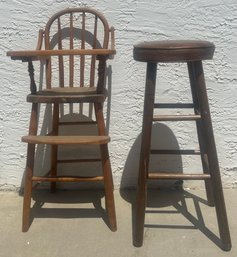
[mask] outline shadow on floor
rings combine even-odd
[[[102,205],[102,199],[104,196],[104,191],[102,190],[58,190],[54,193],[50,193],[48,190],[44,190],[35,190],[33,193],[33,197],[34,203],[31,209],[31,224],[35,218],[60,218],[64,219],[81,218],[102,218],[105,223],[109,228],[109,225],[105,208]],[[58,208],[58,204],[62,204],[62,208]],[[88,204],[91,204],[92,206],[88,208]],[[56,207],[52,206],[57,203]]]
[[[161,228],[170,229],[198,229],[208,238],[219,247],[222,248],[222,244],[220,238],[211,231],[205,223],[204,216],[203,218],[201,204],[205,205],[209,207],[207,200],[206,200],[187,191],[181,189],[179,190],[172,190],[163,188],[161,189],[149,189],[147,193],[147,197],[146,214],[152,214],[157,215],[157,223],[155,224],[147,224],[145,223],[144,228],[153,228],[157,229]],[[158,224],[159,221],[158,214],[164,214],[168,215],[179,214],[183,215],[191,224],[189,225],[182,225]],[[122,194],[124,198],[131,200],[132,217],[133,233],[133,241],[134,239],[135,210],[135,202],[136,194],[134,190],[123,190]],[[195,210],[195,214],[188,210],[188,206],[187,201],[191,202],[190,199],[193,204]],[[164,210],[164,207],[168,207],[172,207],[172,211],[168,208],[168,210]],[[213,209],[210,210],[214,211]]]

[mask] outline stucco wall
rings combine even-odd
[[[209,40],[215,43],[216,49],[214,60],[205,62],[204,66],[218,154],[224,187],[232,187],[237,185],[237,107],[236,103],[237,91],[237,0],[209,0],[191,1],[184,0],[158,1],[116,0],[112,1],[104,0],[99,1],[57,0],[0,0],[0,84],[1,89],[0,118],[0,189],[7,189],[20,187],[25,164],[26,145],[20,142],[21,136],[27,134],[30,105],[25,102],[25,97],[29,90],[29,81],[26,64],[10,60],[6,55],[6,51],[20,49],[34,49],[37,41],[38,30],[44,26],[49,17],[57,11],[67,7],[83,6],[84,5],[93,7],[104,13],[110,24],[116,28],[116,45],[117,53],[116,57],[112,62],[112,93],[110,109],[109,131],[112,141],[109,145],[115,185],[130,186],[136,184],[137,162],[139,155],[139,137],[141,130],[143,104],[145,69],[145,64],[134,62],[132,54],[133,44],[143,40],[182,39],[200,39]],[[158,75],[158,93],[160,101],[183,101],[189,101],[190,97],[186,65],[177,64],[159,66]],[[162,139],[153,140],[154,145],[174,146],[182,148],[190,148],[197,145],[194,126],[180,123],[172,124],[154,125],[154,131],[158,131]],[[180,169],[195,171],[200,170],[200,161],[176,158],[167,163],[171,166],[176,163]]]

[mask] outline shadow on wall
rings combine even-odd
[[[73,175],[82,176],[99,176],[102,172],[101,162],[96,162],[92,163],[64,163],[58,164],[58,175],[73,176]],[[95,120],[93,113],[93,104],[75,104],[73,107],[70,103],[65,111],[66,104],[60,105],[60,121],[90,121]],[[74,145],[70,146],[58,146],[58,155],[59,159],[100,158],[100,153],[99,146],[92,146],[88,145],[84,146],[77,146]],[[34,171],[34,175],[39,176],[43,176],[50,171],[51,151],[51,145],[44,145],[38,144],[36,147]],[[59,135],[98,135],[98,131],[96,125],[92,125],[72,125],[62,126],[59,130]],[[45,135],[51,132],[52,124],[53,109],[51,104],[46,104],[45,109],[38,112],[43,116],[42,120],[39,116],[40,123],[42,121],[41,130],[37,132],[40,135]],[[107,91],[107,100],[106,109],[104,108],[106,127],[107,133],[109,132],[110,120],[111,98],[112,74],[112,69],[110,64],[106,69]],[[78,186],[81,188],[88,188],[88,183],[84,182],[76,183],[75,181],[70,183],[58,183],[59,187],[66,188],[77,188]],[[44,63],[42,63],[40,69],[40,78],[39,89],[42,90],[43,80]],[[89,183],[90,187],[100,188],[103,185],[99,182],[95,183]],[[23,192],[25,172],[21,181],[21,188],[20,193]],[[41,186],[47,185],[48,188],[49,183],[43,184]]]
[[[120,192],[122,197],[129,202],[133,201],[130,198],[129,194],[124,193],[123,189],[130,188],[135,188],[137,185],[138,176],[139,168],[140,148],[141,144],[141,133],[135,141],[128,155],[127,159],[125,163],[123,174],[122,173]],[[162,123],[154,123],[152,129],[151,149],[179,149],[179,145],[177,140],[173,132],[169,127]],[[150,155],[149,172],[170,172],[183,173],[182,159],[180,155]],[[154,180],[156,181],[149,181],[148,186],[152,188],[158,188],[165,187],[178,188],[182,186],[182,181],[168,180],[164,180],[160,181]]]

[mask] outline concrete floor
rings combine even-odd
[[[143,257],[162,256],[171,257],[200,256],[217,257],[222,256],[237,257],[237,189],[225,189],[225,195],[233,246],[231,252],[224,252],[218,246],[218,233],[215,209],[206,205],[205,192],[199,190],[182,192],[162,190],[151,190],[148,195],[148,207],[146,211],[146,221],[143,247],[137,248],[132,245],[132,207],[134,200],[134,191],[115,192],[118,227],[118,232],[111,232],[106,224],[106,218],[103,206],[103,194],[99,191],[58,191],[55,195],[43,190],[35,191],[32,212],[33,219],[30,229],[27,233],[21,233],[22,197],[12,192],[0,192],[0,257],[7,257],[72,257],[76,256],[91,257]]]

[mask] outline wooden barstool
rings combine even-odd
[[[134,46],[134,58],[136,61],[147,62],[147,67],[144,106],[141,145],[139,173],[136,206],[136,214],[134,240],[134,246],[142,246],[143,242],[144,226],[146,202],[147,185],[147,181],[151,179],[200,180],[204,180],[209,204],[216,207],[217,216],[221,242],[222,242],[222,249],[227,251],[231,249],[231,242],[222,187],[219,167],[210,113],[203,70],[202,64],[202,60],[212,59],[215,48],[214,44],[206,41],[187,41],[182,40],[178,41],[156,41],[140,43]],[[203,169],[203,173],[199,174],[189,174],[167,173],[158,172],[154,173],[149,172],[149,164],[152,126],[153,122],[162,121],[188,121],[196,121],[197,132]],[[160,104],[154,102],[155,96],[155,89],[157,69],[158,62],[186,62],[188,67],[193,104],[186,106],[180,103],[178,108],[183,108],[192,107],[195,113],[191,115],[153,115],[154,108],[177,108],[177,104]],[[183,150],[158,150],[156,154],[188,154]]]

